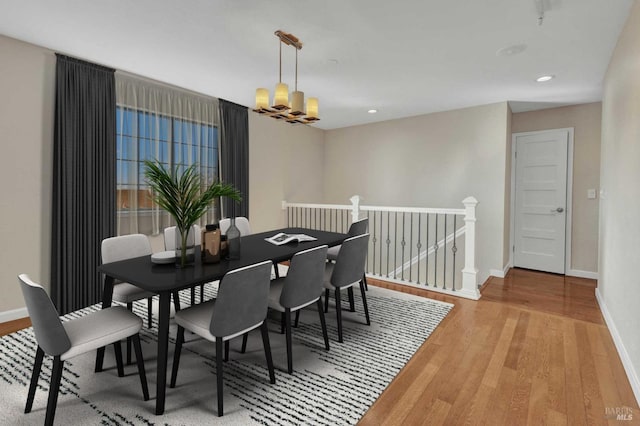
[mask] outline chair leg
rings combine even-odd
[[[317,308],[319,313],[320,319],[323,335],[325,345],[325,349],[329,351],[329,342],[327,330],[325,317],[324,313],[321,299],[319,298],[317,301]]]
[[[261,331],[266,360],[267,360],[267,364],[269,372],[270,380],[270,384],[275,384],[276,380],[275,379],[275,375],[270,345],[268,327],[266,321],[263,321],[261,327]]]
[[[296,312],[294,324],[294,328],[298,328],[299,324],[299,320],[300,314],[301,309],[298,309]]]
[[[278,263],[277,262],[273,262],[274,274],[275,272],[275,277],[277,280],[280,276],[279,275]]]
[[[201,284],[200,287],[200,303],[203,303],[204,301],[204,284]]]
[[[219,417],[223,416],[223,354],[222,356],[223,348],[223,343],[222,338],[216,338],[216,365],[217,387],[217,409]]]
[[[330,292],[329,289],[325,289],[325,293],[324,308],[325,313],[329,312],[328,311],[328,308]]]
[[[148,327],[146,328],[152,328],[152,322],[153,310],[152,305],[153,297],[149,297],[147,300],[147,305],[148,323]]]
[[[178,328],[176,340],[176,344],[174,352],[172,372],[171,376],[170,385],[171,388],[175,388],[176,383],[182,345],[184,341],[184,333],[185,329],[179,325]]]
[[[226,340],[224,346],[224,361],[227,362],[229,358],[229,340]]]
[[[342,325],[341,304],[341,300],[340,289],[336,288],[335,292],[336,306],[337,323],[338,329],[338,341],[343,344],[343,332]]]
[[[118,377],[122,377],[124,376],[124,372],[122,356],[121,344],[120,341],[117,341],[113,343],[115,353],[116,363],[117,367]],[[131,338],[127,338],[127,342],[129,343]]]
[[[243,335],[243,337],[241,351],[241,353],[245,353],[246,351],[247,344],[248,338],[248,332]]]
[[[365,286],[364,281],[363,279],[360,283],[360,287],[365,314],[366,320],[366,324],[369,325],[371,324],[370,319],[367,301],[366,299]]]
[[[190,300],[191,306],[194,306],[195,304],[195,287],[192,287],[190,291]]]
[[[95,370],[93,370],[97,373],[103,371],[103,363],[104,359],[105,347],[102,347],[97,349],[96,359]]]
[[[130,365],[132,361],[132,354],[131,339],[129,336],[126,340],[126,359],[127,365]],[[133,306],[134,305],[130,302],[131,303],[127,303],[127,309],[132,312]]]
[[[349,287],[348,290],[349,306],[350,312],[355,312],[355,304],[353,287]]]
[[[135,351],[138,370],[139,375],[142,389],[143,393],[143,397],[144,401],[149,401],[149,394],[144,363],[144,359],[143,359],[139,334],[135,334],[132,338],[133,344]]]
[[[365,290],[368,291],[368,284],[366,278],[366,274],[363,274],[363,279]]]
[[[60,358],[60,356],[55,356],[53,360],[53,365],[51,377],[49,393],[45,421],[45,426],[51,426],[54,424],[54,420],[59,390],[62,374],[64,362]]]
[[[34,363],[33,371],[30,383],[29,391],[24,413],[28,413],[31,412],[32,407],[36,389],[39,378],[40,373],[44,355],[44,351],[38,346],[36,352]]]
[[[180,310],[180,302],[179,293],[178,291],[174,291],[173,294],[174,308],[175,312],[181,311]]]
[[[287,370],[290,375],[293,371],[292,364],[292,343],[291,316],[291,312],[290,308],[285,308],[285,323],[286,339],[287,361]]]

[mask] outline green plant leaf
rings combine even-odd
[[[178,229],[182,232],[188,229],[200,219],[206,212],[211,203],[218,197],[227,197],[236,201],[241,201],[240,192],[232,185],[216,181],[206,185],[201,182],[201,178],[195,163],[183,170],[178,166],[168,169],[159,163],[148,160],[144,162],[146,180],[152,190],[152,198],[155,203],[170,214],[175,221]]]

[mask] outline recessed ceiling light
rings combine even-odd
[[[326,61],[330,64],[335,65],[339,64],[339,61],[336,59],[329,59]]]
[[[539,77],[535,80],[538,82],[546,82],[551,80],[556,77],[553,75],[544,75]]]
[[[496,53],[497,56],[513,56],[523,52],[527,48],[527,44],[516,44],[499,49]]]
[[[372,109],[368,110],[369,115],[370,114],[374,114],[377,113],[377,110],[375,109]]]

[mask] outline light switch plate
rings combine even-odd
[[[596,189],[588,189],[587,191],[587,195],[588,199],[596,199]]]

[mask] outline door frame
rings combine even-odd
[[[562,131],[568,131],[567,172],[566,195],[566,205],[565,210],[566,214],[565,231],[565,254],[564,275],[572,275],[571,264],[571,256],[572,216],[573,180],[574,129],[574,127],[568,127],[535,131],[512,133],[511,150],[511,176],[510,199],[510,232],[509,255],[509,266],[514,268],[515,220],[516,160],[515,156],[516,150],[516,138],[519,136],[527,136]]]

